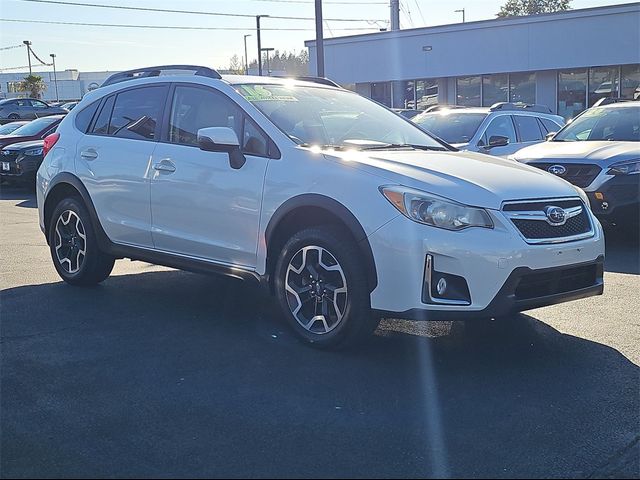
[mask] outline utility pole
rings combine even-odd
[[[465,23],[465,8],[463,8],[461,9],[455,10],[455,13],[462,13],[462,22]]]
[[[259,76],[262,76],[262,60],[261,55],[262,53],[261,42],[260,19],[264,17],[269,17],[269,15],[257,15],[256,18],[257,41],[258,55],[258,72]]]
[[[400,29],[400,0],[390,0],[390,27],[391,31]]]
[[[323,29],[322,6],[322,0],[315,0],[315,10],[316,32],[316,54],[317,76],[321,77],[325,77],[324,60],[324,50]]]
[[[57,80],[57,74],[56,70],[55,61],[56,55],[52,53],[51,52],[50,56],[52,59],[54,74],[54,79],[56,94],[56,101],[59,102],[59,98]]]
[[[32,70],[30,54],[31,52],[30,47],[32,43],[32,42],[26,40],[22,42],[25,44],[27,48],[28,57],[29,73],[30,77],[32,74]]]
[[[251,34],[247,34],[245,35],[244,36],[244,41],[245,61],[245,75],[248,75],[248,62],[247,43],[247,37],[251,36]]]

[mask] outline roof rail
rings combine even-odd
[[[283,77],[286,78],[291,78],[297,80],[304,81],[321,84],[338,88],[343,88],[339,84],[325,77],[311,76],[294,76],[290,77]]]
[[[208,67],[191,65],[165,65],[161,66],[147,67],[120,72],[112,75],[106,79],[102,86],[110,85],[125,81],[139,78],[154,77],[160,76],[163,71],[193,71],[195,75],[203,76],[216,79],[221,79],[220,74],[215,70]]]
[[[631,99],[617,98],[608,97],[603,97],[595,102],[592,107],[594,107],[602,106],[617,103],[628,102],[635,101]]]
[[[494,104],[490,107],[490,111],[507,110],[527,110],[540,113],[544,113],[553,114],[552,110],[548,107],[544,105],[522,103],[520,102],[516,103],[506,102],[499,102]]]
[[[424,113],[428,113],[451,109],[462,109],[467,108],[469,107],[458,105],[448,105],[444,104],[446,105],[435,105],[431,106],[424,110]]]

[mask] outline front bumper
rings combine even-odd
[[[602,275],[604,256],[604,238],[600,224],[593,217],[594,235],[586,239],[562,243],[534,245],[527,244],[517,230],[501,212],[490,211],[495,225],[494,229],[472,228],[457,232],[451,232],[415,223],[403,216],[398,217],[372,234],[369,239],[376,262],[378,285],[371,295],[371,307],[383,316],[397,318],[442,320],[471,318],[481,316],[502,316],[510,313],[599,294],[603,291]],[[446,302],[425,298],[424,292],[425,276],[425,260],[428,254],[432,259],[434,271],[465,278],[471,299],[467,302]],[[554,281],[557,289],[548,288]],[[581,281],[572,283],[577,275]],[[536,284],[536,278],[543,280]]]
[[[627,224],[631,222],[638,223],[640,214],[640,175],[636,174],[634,175],[620,175],[611,177],[594,189],[586,192],[589,199],[592,211],[598,218],[608,223],[622,223]]]

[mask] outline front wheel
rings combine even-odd
[[[49,242],[51,255],[55,268],[62,279],[69,284],[87,286],[98,284],[107,278],[113,269],[115,258],[100,251],[88,211],[80,199],[73,197],[62,199],[54,210],[49,228]]]
[[[286,243],[279,256],[275,273],[275,292],[280,306],[291,327],[303,341],[324,348],[337,348],[347,346],[369,336],[378,323],[371,313],[367,278],[359,250],[351,238],[335,227],[314,227],[298,232]]]

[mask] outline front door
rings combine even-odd
[[[264,134],[231,99],[222,93],[209,87],[179,84],[174,89],[170,107],[169,119],[163,139],[154,152],[152,166],[151,201],[153,225],[152,230],[155,249],[238,266],[255,267],[263,185],[268,161],[269,142]],[[230,168],[228,153],[202,151],[197,144],[197,130],[206,127],[230,127],[238,134],[247,162],[239,169]]]

